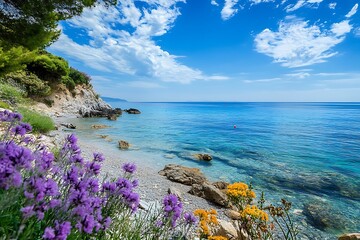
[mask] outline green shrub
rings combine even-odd
[[[88,85],[90,83],[91,79],[88,75],[76,69],[71,67],[70,69],[69,76],[73,80],[75,84],[84,84]]]
[[[29,97],[30,96],[35,96],[42,97],[47,96],[51,93],[51,89],[46,82],[42,80],[36,75],[32,73],[23,71],[17,71],[19,72],[14,72],[6,75],[5,77],[6,81],[11,82],[15,82],[21,85],[26,91]]]
[[[68,76],[64,76],[63,78],[62,76],[62,83],[65,84],[66,87],[70,90],[74,90],[76,85],[73,79]]]
[[[1,83],[0,81],[0,99],[2,99],[10,101],[12,103],[18,103],[23,102],[24,96],[25,98],[25,93],[20,89],[7,83],[3,82]]]
[[[27,69],[31,72],[35,74],[40,78],[47,81],[55,83],[57,83],[61,82],[61,78],[68,75],[70,70],[69,66],[67,61],[60,57],[58,57],[48,53],[46,53],[35,57],[33,61],[32,61],[27,65]]]
[[[11,107],[8,103],[1,101],[0,102],[0,108],[8,109],[12,108]]]
[[[23,107],[21,107],[17,110],[23,115],[23,122],[26,122],[32,125],[33,129],[34,132],[45,133],[55,129],[55,125],[53,121],[50,117],[46,116],[43,115],[36,112]]]

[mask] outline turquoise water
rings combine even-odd
[[[176,163],[200,168],[211,180],[240,181],[252,183],[258,194],[264,191],[267,199],[275,203],[283,197],[293,202],[293,208],[296,212],[295,217],[305,233],[302,237],[312,239],[333,239],[342,232],[360,232],[360,103],[134,103],[110,101],[112,107],[128,108],[132,107],[142,110],[141,115],[130,115],[125,113],[115,122],[104,119],[87,119],[77,120],[84,127],[77,131],[80,138],[88,139],[89,135],[105,134],[116,140],[123,139],[133,144],[132,150],[121,152],[129,156],[140,158],[144,161],[160,168],[169,163]],[[193,160],[193,153],[210,153],[214,158],[210,163]],[[91,131],[88,126],[95,124],[109,124],[112,128]],[[110,143],[93,137],[93,141],[116,148],[117,141]]]

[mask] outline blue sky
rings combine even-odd
[[[358,11],[358,0],[165,0],[121,0],[116,7],[107,8],[100,6],[85,10],[82,15],[60,24],[62,34],[57,42],[49,47],[49,51],[65,58],[76,68],[89,74],[95,89],[102,96],[122,98],[131,101],[360,101],[360,17]]]

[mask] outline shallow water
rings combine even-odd
[[[263,191],[267,199],[276,203],[283,197],[294,203],[292,208],[303,212],[295,216],[304,233],[301,238],[318,239],[334,239],[342,232],[360,232],[360,103],[132,103],[115,101],[109,103],[114,107],[125,109],[131,107],[140,109],[143,114],[137,115],[123,114],[116,122],[98,118],[92,119],[74,119],[80,139],[95,142],[105,147],[117,147],[117,140],[123,139],[131,143],[132,149],[120,152],[122,157],[143,159],[144,163],[162,168],[166,163],[175,163],[200,168],[211,180],[242,181],[253,184],[258,195]],[[193,153],[210,153],[214,158],[210,163],[193,160]],[[91,124],[106,124],[112,128],[94,130],[90,129]],[[108,135],[115,141],[107,142],[97,135]],[[315,212],[315,219],[310,216],[309,212]]]

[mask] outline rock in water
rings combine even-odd
[[[76,129],[76,126],[70,123],[64,123],[66,124],[62,123],[60,125],[70,129]]]
[[[109,114],[108,116],[107,114],[107,119],[110,120],[114,121],[117,120],[117,115],[115,114]]]
[[[119,143],[119,148],[122,149],[127,149],[131,146],[130,145],[127,141],[121,140],[117,143]]]
[[[160,171],[159,172],[160,175],[165,176],[170,180],[172,181],[181,183],[186,185],[199,184],[204,183],[202,182],[208,181],[207,180],[203,173],[197,168],[191,168],[173,164],[167,164],[164,169]]]
[[[212,156],[208,154],[194,154],[194,157],[199,160],[210,161],[212,160]]]
[[[131,108],[123,111],[127,112],[129,114],[140,114],[141,112],[137,109]]]
[[[351,234],[346,234],[342,235],[337,239],[339,240],[360,240],[360,233],[349,233]]]
[[[96,125],[92,125],[91,128],[96,129],[100,129],[107,128],[110,126],[104,125],[102,125],[98,124],[100,125],[94,124]]]

